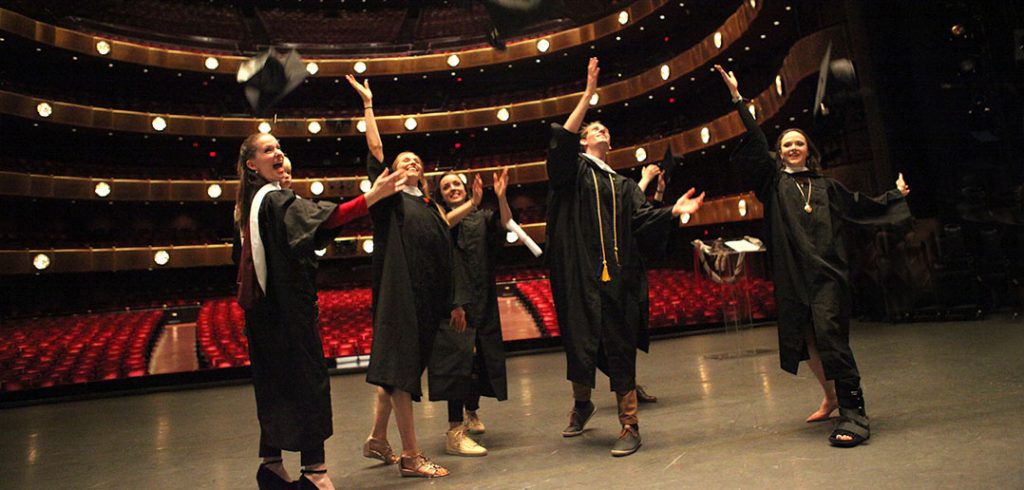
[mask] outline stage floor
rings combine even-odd
[[[639,355],[639,381],[661,400],[653,405],[640,405],[640,423],[644,444],[637,454],[613,459],[608,453],[619,432],[613,396],[601,374],[594,399],[599,409],[584,436],[561,438],[571,403],[569,385],[564,379],[565,360],[560,351],[509,358],[510,400],[500,403],[484,399],[480,413],[489,430],[478,440],[491,451],[485,458],[460,458],[444,454],[446,407],[441,403],[421,403],[414,408],[423,452],[451,470],[452,476],[431,482],[441,488],[824,488],[1024,488],[1024,438],[1017,433],[1024,393],[1024,322],[1001,316],[977,322],[897,324],[855,323],[851,339],[860,364],[873,433],[870,442],[853,450],[828,447],[830,423],[806,424],[803,419],[821,402],[820,389],[808,369],[795,378],[779,369],[777,353],[729,360],[708,360],[705,356],[741,348],[777,347],[774,327],[757,328],[742,335],[720,333],[656,341],[650,355]],[[247,384],[0,410],[0,488],[60,488],[93,489],[149,488],[230,489],[254,488],[258,431],[252,388]],[[427,481],[400,478],[396,466],[383,467],[361,457],[361,447],[371,424],[373,388],[358,374],[332,377],[335,434],[326,444],[329,471],[337,488],[389,488],[424,485]],[[296,454],[285,455],[292,476],[298,475]],[[398,446],[398,433],[392,424],[389,440]]]

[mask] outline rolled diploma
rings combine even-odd
[[[510,219],[505,224],[506,229],[516,234],[519,239],[524,243],[529,250],[535,257],[539,257],[543,253],[541,249],[538,245],[514,220]]]

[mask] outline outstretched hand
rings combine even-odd
[[[363,100],[364,105],[372,104],[373,95],[369,85],[369,79],[364,80],[363,84],[360,84],[353,75],[347,74],[345,77],[348,82],[357,92]]]
[[[722,78],[724,83],[726,84],[733,99],[737,99],[741,97],[739,92],[737,79],[732,71],[726,72],[722,66],[717,64],[713,67],[718,71]]]
[[[499,175],[496,171],[492,177],[493,179],[494,191],[498,198],[504,198],[506,194],[507,187],[508,181],[508,169],[506,166]]]
[[[478,207],[482,201],[483,193],[483,187],[482,178],[478,172],[474,177],[472,188],[472,201],[474,207]]]
[[[897,188],[903,196],[907,196],[910,192],[910,187],[905,183],[904,178],[902,173],[899,173],[896,182],[896,186]]]
[[[389,169],[385,169],[374,182],[370,190],[364,195],[368,207],[382,199],[393,195],[400,191],[405,187],[407,179],[405,170],[400,170],[392,174]]]
[[[697,212],[700,208],[703,202],[705,195],[704,191],[694,199],[693,195],[695,192],[695,188],[690,188],[685,194],[678,199],[672,209],[672,214],[675,216],[679,216],[685,214],[692,214]]]

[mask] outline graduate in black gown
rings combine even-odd
[[[636,182],[615,172],[605,161],[611,147],[609,131],[602,123],[594,122],[581,127],[592,96],[596,91],[599,71],[597,58],[591,58],[588,67],[586,90],[563,126],[553,124],[547,163],[549,186],[546,251],[553,298],[567,360],[567,378],[572,382],[574,402],[569,425],[561,433],[566,437],[579,436],[595,410],[591,398],[597,368],[609,376],[612,391],[616,394],[622,431],[612,450],[615,457],[634,453],[641,444],[637,417],[635,384],[637,348],[647,349],[648,294],[647,277],[641,255],[642,249],[655,250],[664,246],[677,216],[698,211],[704,195],[694,198],[692,188],[671,207],[655,208],[648,203]]]
[[[504,244],[507,231],[505,226],[513,217],[506,196],[508,169],[493,175],[494,189],[498,199],[498,211],[478,208],[483,196],[483,185],[479,174],[474,177],[472,192],[468,192],[462,175],[450,171],[442,175],[435,190],[435,199],[444,202],[455,248],[455,267],[472,295],[467,312],[467,329],[462,331],[442,332],[438,335],[429,372],[431,400],[448,400],[449,430],[446,435],[446,453],[467,456],[483,456],[488,452],[468,435],[484,433],[486,428],[477,413],[482,395],[502,401],[507,399],[505,356],[498,302],[495,268],[496,258]]]
[[[441,327],[458,330],[465,328],[466,294],[455,277],[452,261],[453,252],[448,225],[440,206],[429,198],[419,186],[423,178],[423,163],[414,152],[400,152],[392,164],[393,171],[403,171],[407,181],[404,191],[384,200],[370,212],[373,223],[374,251],[372,256],[374,329],[372,350],[366,381],[378,386],[374,425],[370,436],[364,445],[364,456],[380,459],[388,464],[399,463],[401,476],[442,477],[449,473],[446,469],[432,462],[421,453],[416,438],[411,401],[421,398],[421,377],[430,360],[435,337]],[[382,140],[374,118],[369,80],[360,84],[349,74],[347,79],[363,100],[368,149],[367,166],[369,178],[373,182],[386,172]],[[387,422],[393,408],[402,443],[401,458],[396,457],[387,441]]]
[[[731,94],[738,113],[748,131],[730,157],[743,172],[745,185],[753,189],[764,206],[764,220],[776,300],[781,368],[796,375],[800,360],[807,360],[825,392],[820,408],[808,418],[808,422],[826,420],[837,407],[841,414],[830,437],[832,445],[847,447],[856,446],[871,436],[866,413],[858,368],[849,344],[851,294],[843,230],[847,223],[876,224],[901,222],[911,217],[904,197],[910,192],[900,173],[896,187],[877,198],[846,190],[841,183],[818,173],[819,155],[807,135],[799,129],[783,130],[773,150],[743,102],[735,75],[715,65]]]
[[[241,144],[237,165],[240,182],[236,211],[241,243],[238,300],[245,313],[245,332],[247,337],[260,431],[259,455],[264,459],[257,474],[258,488],[289,488],[291,481],[281,462],[281,450],[300,451],[303,477],[298,482],[299,488],[333,488],[324,465],[324,441],[333,433],[329,380],[319,329],[315,276],[318,263],[314,251],[327,245],[341,225],[366,214],[368,207],[404,188],[404,176],[400,173],[383,177],[364,195],[340,205],[303,199],[279,185],[285,177],[284,157],[277,139],[271,134],[253,134]]]

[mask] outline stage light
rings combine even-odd
[[[95,48],[97,52],[101,55],[108,55],[111,50],[111,45],[106,41],[101,40],[96,43]]]
[[[204,66],[209,70],[216,70],[219,66],[219,60],[214,57],[207,57],[204,62]]]
[[[691,216],[690,213],[683,213],[680,217],[680,222],[685,225],[686,224],[691,220]]]
[[[703,143],[707,144],[710,141],[711,137],[710,129],[707,127],[703,127],[700,132],[700,136]]]
[[[752,9],[756,9],[756,4],[757,6],[756,0],[749,0],[749,4]]]
[[[326,254],[328,249],[324,248],[322,249],[315,250],[315,252],[316,256],[320,257],[324,257]]]
[[[600,99],[600,97],[598,93],[594,93],[591,97],[588,103],[592,106],[596,106],[598,103]]]
[[[536,48],[539,52],[544,53],[548,51],[551,45],[549,40],[545,39],[540,39],[536,44]]]
[[[220,185],[216,184],[212,184],[208,186],[207,192],[208,196],[212,199],[218,199],[222,194],[222,189]]]
[[[738,203],[738,209],[739,215],[744,218],[747,214],[747,204],[745,200],[744,199],[740,199]]]
[[[370,240],[365,240],[362,245],[362,248],[364,252],[368,254],[372,254],[374,250],[374,243],[372,239],[368,239]]]
[[[418,125],[417,120],[413,117],[408,117],[404,122],[404,126],[407,130],[411,131],[415,129]]]
[[[624,10],[619,12],[618,17],[618,21],[620,25],[624,25],[628,23],[629,21],[629,13]]]
[[[355,72],[360,74],[364,73],[367,69],[367,66],[365,62],[359,61],[354,64],[353,68]]]
[[[42,271],[46,269],[50,266],[51,262],[49,256],[45,254],[41,253],[33,257],[32,263],[36,270]]]
[[[506,242],[510,244],[515,243],[519,240],[518,236],[515,232],[509,231],[506,234]]]
[[[357,121],[356,126],[357,131],[361,133],[365,133],[367,129],[367,125],[366,121],[361,119]]]
[[[160,266],[164,266],[169,262],[170,258],[169,253],[165,250],[160,250],[154,253],[153,259],[156,264]]]
[[[313,181],[310,185],[310,192],[314,195],[319,196],[324,192],[325,188],[324,184],[320,181]]]
[[[460,59],[458,55],[454,54],[453,54],[448,57],[446,61],[447,61],[448,66],[453,67],[453,68],[459,65],[461,60]]]
[[[713,36],[713,41],[716,48],[720,49],[722,46],[722,33],[720,32],[715,32]]]
[[[660,75],[662,79],[662,80],[667,81],[671,75],[671,71],[670,67],[666,64],[660,67]]]
[[[105,198],[105,197],[109,196],[112,190],[110,185],[105,182],[99,182],[95,184],[94,191],[97,196],[101,198]]]
[[[312,134],[318,134],[322,129],[321,124],[317,121],[310,121],[307,125],[307,130]]]
[[[497,112],[496,116],[498,120],[503,121],[508,121],[510,117],[510,113],[508,109],[506,108],[502,108],[497,111]]]
[[[642,147],[640,147],[636,149],[634,154],[637,162],[643,162],[645,161],[647,157],[647,153],[645,149]]]
[[[314,75],[319,71],[319,67],[317,63],[313,62],[310,62],[306,64],[306,70],[309,75]]]
[[[258,131],[262,134],[266,134],[270,133],[272,128],[270,123],[263,121],[265,122],[261,122],[258,126]]]
[[[775,81],[775,86],[776,92],[779,96],[783,96],[784,90],[783,79],[780,74],[776,76]]]
[[[362,179],[359,185],[359,187],[360,191],[364,193],[368,192],[371,190],[372,186],[371,182],[367,179]]]
[[[950,29],[951,35],[959,37],[965,35],[966,30],[964,26],[960,24],[954,24]]]
[[[151,120],[151,125],[153,129],[159,132],[164,131],[167,127],[167,121],[163,117],[157,116]]]
[[[37,114],[42,117],[45,118],[49,117],[52,113],[52,106],[45,102],[41,102],[36,106]]]

